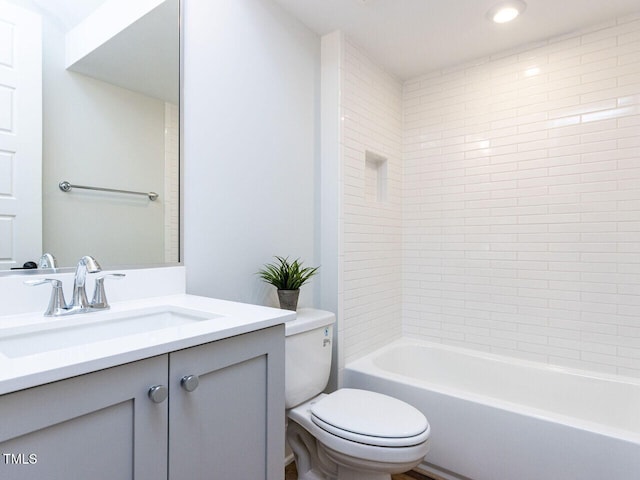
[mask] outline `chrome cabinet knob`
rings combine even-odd
[[[188,375],[183,377],[182,376],[181,383],[182,388],[188,392],[192,392],[198,387],[199,383],[199,377],[196,375]]]
[[[155,403],[162,403],[167,399],[168,395],[168,390],[166,386],[160,385],[156,385],[149,388],[148,393],[148,397]]]

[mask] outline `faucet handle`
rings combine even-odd
[[[29,286],[36,286],[50,283],[52,286],[52,291],[48,307],[43,316],[56,316],[68,309],[65,299],[61,280],[46,278],[44,279],[24,281],[24,283]]]
[[[63,283],[59,280],[55,279],[46,278],[44,279],[32,280],[24,281],[24,285],[25,284],[29,286],[37,286],[45,284],[50,283],[52,284],[54,288],[61,287]]]
[[[93,297],[89,307],[93,309],[109,309],[110,306],[107,300],[104,285],[104,279],[110,277],[116,279],[121,279],[126,276],[126,274],[120,273],[111,273],[98,277],[95,281],[95,285]]]

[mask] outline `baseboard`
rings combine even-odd
[[[447,470],[441,469],[436,466],[431,464],[427,462],[423,462],[417,467],[413,469],[419,473],[420,473],[430,477],[436,480],[473,480],[469,478],[457,475],[454,473]]]

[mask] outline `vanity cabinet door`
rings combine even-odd
[[[169,378],[171,394],[169,449],[169,479],[174,480],[226,480],[230,479],[281,480],[283,473],[284,445],[284,327],[280,325],[274,327],[171,353]],[[200,384],[190,392],[180,382],[185,377],[189,379],[188,389],[193,389],[193,376],[197,376]]]
[[[158,479],[167,478],[166,454],[167,450],[168,402],[154,403],[148,396],[148,387],[167,384],[168,356],[164,355],[8,394],[0,397],[0,478],[4,480],[93,480]]]

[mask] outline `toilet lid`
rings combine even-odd
[[[419,444],[427,440],[429,436],[429,425],[424,415],[414,407],[397,399],[379,393],[355,389],[341,389],[324,397],[312,406],[311,411],[313,421],[316,425],[333,434],[346,439],[372,445],[385,446],[406,446]]]

